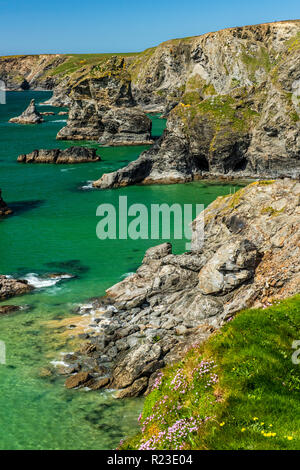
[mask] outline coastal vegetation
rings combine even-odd
[[[246,310],[239,313],[217,332],[213,334],[205,344],[193,346],[183,359],[175,365],[163,369],[157,377],[151,392],[147,397],[140,418],[141,432],[121,445],[121,449],[243,449],[251,450],[300,449],[300,426],[299,407],[300,375],[299,364],[292,362],[293,341],[299,339],[300,310],[300,295],[274,304],[266,304],[263,308]]]

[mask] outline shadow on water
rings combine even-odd
[[[76,260],[71,260],[52,262],[46,263],[46,266],[50,268],[60,269],[65,270],[69,270],[77,274],[82,274],[87,272],[90,268],[87,266],[81,263],[81,262],[82,261],[74,259]]]
[[[34,201],[29,201],[11,202],[9,203],[9,207],[13,210],[13,214],[11,215],[19,215],[30,210],[36,209],[46,202],[43,200],[32,200]]]

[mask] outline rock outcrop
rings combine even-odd
[[[17,280],[6,276],[0,275],[0,300],[8,299],[8,298],[28,293],[33,290],[33,286],[29,285],[27,281],[25,280]],[[7,309],[6,311],[3,313],[6,313]]]
[[[96,154],[96,149],[92,148],[74,146],[63,150],[59,149],[42,150],[34,150],[32,153],[20,155],[17,160],[22,163],[44,163],[67,164],[84,163],[101,161],[101,157]]]
[[[42,116],[37,110],[35,105],[35,101],[36,100],[32,99],[28,107],[20,116],[16,117],[10,119],[9,122],[13,123],[24,124],[38,124],[43,122],[44,120]]]
[[[91,316],[91,328],[86,336],[89,340],[80,351],[75,353],[76,362],[81,355],[81,365],[95,378],[104,374],[110,376],[109,388],[123,389],[119,396],[135,396],[150,388],[160,368],[180,358],[191,345],[203,341],[240,309],[267,306],[278,300],[296,294],[300,288],[300,181],[286,179],[273,182],[264,181],[253,183],[233,195],[217,198],[193,223],[193,244],[198,250],[178,255],[172,254],[172,246],[167,243],[148,249],[142,264],[135,273],[107,290],[106,296],[94,301]],[[203,223],[204,237],[202,247],[195,245]],[[83,306],[79,313],[86,315],[88,310]]]
[[[70,90],[68,96],[72,100],[67,125],[58,132],[57,139],[70,140],[96,140],[103,145],[142,145],[151,144],[151,121],[142,110],[135,106],[131,91],[131,79],[124,60],[117,57],[113,57],[101,66],[95,66],[82,76],[77,77],[74,84],[74,77],[66,87]]]
[[[10,209],[2,198],[2,192],[0,188],[0,217],[12,214],[13,211]]]
[[[167,126],[163,136],[152,148],[141,155],[137,161],[118,171],[95,182],[94,187],[104,188],[137,183],[147,184],[158,183],[186,182],[201,178],[216,176],[270,178],[285,176],[297,178],[300,173],[300,109],[299,105],[300,89],[300,21],[289,21],[238,28],[232,28],[184,40],[168,41],[149,51],[131,65],[133,98],[144,109],[158,110],[168,114]]]
[[[97,182],[96,188],[117,187],[124,184],[185,182],[200,178],[217,176],[268,178],[283,176],[294,177],[299,176],[300,80],[299,64],[300,60],[300,20],[231,28],[190,38],[171,40],[138,54],[109,56],[99,54],[92,57],[62,56],[29,56],[17,58],[0,58],[0,79],[16,84],[16,73],[20,71],[20,88],[41,86],[55,89],[50,104],[71,107],[67,125],[58,133],[58,139],[97,140],[104,145],[127,145],[151,143],[151,125],[145,112],[161,112],[168,117],[167,128],[162,138],[133,165]]]

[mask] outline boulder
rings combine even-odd
[[[142,394],[147,388],[148,382],[148,378],[146,377],[142,377],[134,382],[132,385],[122,390],[118,391],[115,395],[116,399],[129,398],[136,397]]]
[[[82,386],[86,384],[92,377],[91,376],[88,372],[80,372],[71,376],[66,379],[65,384],[66,388],[70,389]]]

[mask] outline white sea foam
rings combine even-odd
[[[68,121],[64,119],[60,119],[62,120],[53,120],[49,122],[56,123],[60,123],[62,122],[66,123]]]
[[[55,285],[63,279],[68,279],[72,278],[72,276],[67,274],[58,276],[48,279],[47,279],[40,277],[35,273],[30,273],[25,276],[24,275],[24,279],[28,281],[28,283],[38,289],[41,288],[45,288],[50,287]]]
[[[123,279],[124,279],[130,276],[136,274],[133,272],[129,272],[124,274],[120,277]]]
[[[49,362],[55,367],[63,366],[64,367],[70,367],[68,363],[67,365],[67,363],[63,361],[58,361],[58,360],[56,361],[54,360]]]
[[[93,182],[92,180],[88,180],[85,185],[80,188],[84,190],[94,189],[93,186]]]
[[[77,168],[72,167],[71,168],[63,169],[59,170],[62,172],[67,172],[71,170],[75,170]]]

